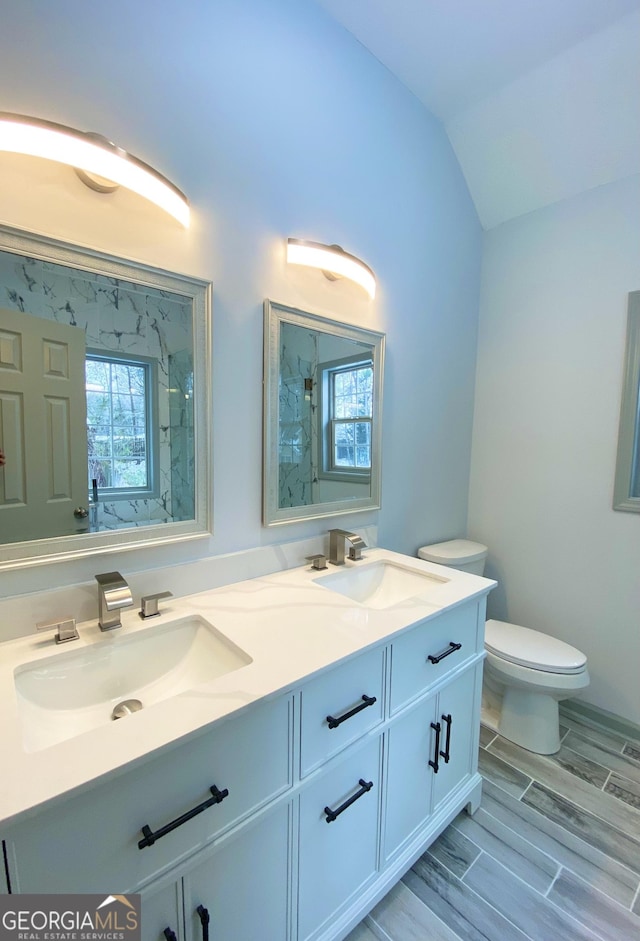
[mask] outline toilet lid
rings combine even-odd
[[[581,651],[560,640],[534,630],[505,622],[494,620],[487,620],[485,627],[485,646],[488,651],[503,659],[528,668],[555,673],[569,674],[581,672],[585,667],[587,658]]]
[[[421,547],[418,551],[418,556],[425,560],[440,564],[456,566],[486,559],[488,550],[486,545],[464,539],[454,539]]]

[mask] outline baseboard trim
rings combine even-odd
[[[560,703],[560,718],[564,714],[570,718],[574,718],[597,728],[613,732],[625,738],[640,742],[640,726],[629,720],[590,704],[582,703],[576,700],[565,700]]]

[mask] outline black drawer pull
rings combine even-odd
[[[169,927],[165,928],[163,933],[167,941],[178,941],[175,932]]]
[[[327,823],[333,822],[338,816],[373,787],[373,781],[367,782],[363,779],[359,779],[360,790],[353,795],[338,808],[333,810],[327,806],[324,809]]]
[[[210,916],[208,911],[203,905],[199,905],[196,910],[201,922],[202,930],[202,941],[209,941],[209,928]]]
[[[432,664],[436,664],[454,652],[460,649],[462,645],[459,643],[450,642],[448,647],[440,654],[436,656],[428,655],[427,660],[431,662]]]
[[[326,716],[326,720],[330,729],[337,728],[341,723],[357,714],[364,709],[372,705],[377,701],[375,697],[370,697],[365,694],[362,697],[362,702],[357,706],[337,718],[330,715]]]
[[[436,733],[435,739],[434,760],[429,760],[428,764],[434,769],[434,773],[438,773],[439,769],[440,743],[441,726],[440,723],[435,723],[431,722],[430,726]]]
[[[439,752],[440,756],[444,759],[445,763],[448,763],[450,759],[450,744],[452,720],[451,714],[449,714],[440,716],[446,725],[446,735],[444,751]]]
[[[214,785],[209,788],[212,796],[187,812],[154,832],[151,829],[148,825],[142,826],[143,839],[138,842],[138,848],[142,849],[148,846],[152,846],[156,841],[170,832],[188,821],[209,807],[219,803],[230,794],[228,789],[220,790]]]

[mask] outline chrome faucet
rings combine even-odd
[[[131,591],[126,581],[118,571],[95,575],[98,585],[99,626],[102,631],[108,631],[121,627],[121,608],[133,605],[133,599]]]
[[[329,543],[329,556],[328,560],[331,564],[338,565],[343,565],[345,562],[345,548],[347,542],[351,543],[348,553],[350,561],[357,561],[362,559],[362,549],[366,547],[366,543],[357,534],[339,529],[333,529],[329,531],[330,540]]]

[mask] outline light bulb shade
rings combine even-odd
[[[190,212],[186,197],[177,187],[156,170],[107,140],[66,126],[36,118],[0,111],[0,150],[53,160],[70,166],[113,182],[135,192],[158,206],[178,220],[183,226],[188,227]]]
[[[338,246],[329,246],[311,241],[289,238],[287,245],[287,262],[317,268],[336,277],[345,277],[361,286],[367,293],[372,300],[375,296],[376,288],[376,282],[374,273],[367,265],[355,256],[344,251]]]

